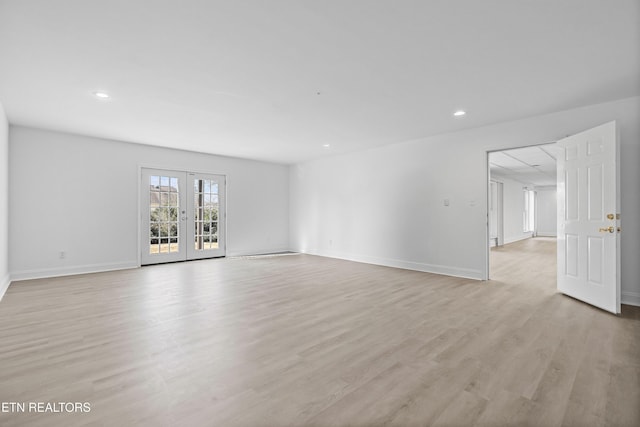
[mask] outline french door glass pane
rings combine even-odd
[[[218,247],[218,227],[217,227],[219,208],[219,203],[218,184],[215,180],[209,179],[194,179],[194,204],[195,220],[194,225],[195,249],[199,251],[217,249]]]
[[[179,202],[178,178],[176,177],[151,175],[149,181],[149,253],[153,254],[178,252],[180,236],[179,237],[178,216],[180,207]]]

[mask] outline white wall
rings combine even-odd
[[[171,169],[223,174],[227,175],[227,256],[288,250],[288,166],[148,146],[20,127],[10,126],[10,152],[10,222],[9,244],[11,249],[9,264],[13,279],[46,276],[132,267],[138,266],[138,203],[139,165]],[[66,251],[66,259],[59,258],[60,251]]]
[[[485,279],[487,272],[487,169],[487,151],[491,151],[550,142],[612,120],[617,120],[621,136],[622,214],[622,302],[640,304],[640,264],[636,259],[640,249],[640,224],[635,219],[640,217],[640,96],[622,100],[402,143],[361,152],[329,157],[292,166],[290,183],[291,217],[291,247],[298,251],[388,265]],[[449,199],[450,205],[444,207],[443,199]]]
[[[8,134],[9,127],[5,112],[0,102],[0,299],[1,299],[10,283],[10,279],[8,263],[9,250],[8,221],[9,211],[8,192],[9,188],[8,184],[9,174]]]
[[[557,237],[557,189],[554,187],[544,187],[546,188],[536,187],[536,231],[538,236]]]
[[[523,192],[524,184],[504,177],[494,178],[503,184],[503,213],[504,235],[504,243],[507,244],[532,237],[533,233],[523,231],[524,196]]]

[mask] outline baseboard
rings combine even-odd
[[[553,237],[553,238],[557,237],[556,233],[554,233],[548,232],[550,233],[544,232],[538,232],[536,237]]]
[[[530,238],[533,236],[530,234],[528,235],[512,237],[505,237],[503,245],[504,244],[508,244],[523,240],[525,240]]]
[[[305,250],[307,251],[295,251],[297,252],[326,257],[389,267],[405,269],[430,273],[479,280],[483,279],[482,271],[473,269],[469,269],[449,266],[429,264],[403,260],[393,259],[363,255],[333,252],[334,251]]]
[[[241,250],[227,251],[226,256],[231,257],[236,257],[258,255],[262,255],[273,254],[278,253],[291,252],[290,248],[278,247],[280,248],[251,249]]]
[[[136,262],[121,262],[117,263],[105,263],[75,266],[69,266],[45,269],[39,269],[16,271],[11,274],[11,281],[27,280],[34,279],[54,277],[93,273],[94,273],[135,268],[139,267]]]
[[[11,276],[7,273],[4,277],[0,278],[0,302],[8,289],[11,282]]]
[[[243,256],[287,252],[295,252],[365,263],[432,273],[478,280],[482,280],[482,272],[478,270],[392,259],[360,255],[313,250],[301,251],[296,251],[289,248],[277,248],[272,249],[245,251],[235,251],[226,255],[231,256]],[[0,279],[0,301],[13,281],[93,273],[134,268],[138,267],[137,263],[123,262],[121,263],[111,263],[95,264],[71,267],[63,267],[51,269],[43,269],[25,270],[6,275]],[[627,305],[640,306],[640,292],[621,292],[621,303]]]
[[[623,304],[636,306],[640,306],[640,293],[636,292],[622,292],[621,295],[621,303]]]

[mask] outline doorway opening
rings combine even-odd
[[[517,252],[518,256],[540,256],[537,252],[542,247],[555,250],[555,242],[557,235],[557,159],[562,149],[553,142],[539,145],[489,152],[487,165],[489,174],[488,191],[488,272],[491,279],[494,269],[500,267],[497,263],[512,262],[517,265],[517,261],[506,256],[509,251]],[[549,242],[545,244],[525,244],[528,239]]]
[[[547,238],[556,240],[555,244],[547,245],[546,257],[556,273],[556,288],[558,292],[615,314],[621,312],[620,239],[620,202],[619,137],[616,122],[612,121],[563,138],[554,144],[546,144],[488,153],[487,162],[489,196],[491,180],[503,182],[503,224],[505,248],[525,242],[532,242],[549,232]],[[536,274],[537,271],[520,272],[517,257],[501,272],[514,275],[516,281],[519,274]],[[500,248],[487,244],[487,278],[493,278],[492,255]],[[487,221],[487,242],[489,242],[491,221]],[[510,212],[513,199],[515,203],[514,214]],[[545,210],[544,195],[549,203]],[[547,231],[542,224],[551,226]],[[510,197],[512,187],[515,197]]]

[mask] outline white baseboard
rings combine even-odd
[[[537,237],[557,237],[556,233],[550,232],[538,232],[537,235]]]
[[[528,239],[532,237],[532,234],[528,234],[530,235],[513,236],[504,238],[504,243],[502,244],[508,244],[513,243],[519,241]]]
[[[363,255],[333,252],[331,251],[308,250],[304,251],[295,251],[302,253],[357,262],[411,270],[451,276],[479,280],[483,279],[482,271],[473,269],[469,269],[449,266],[429,264],[403,260],[393,259]]]
[[[0,278],[0,302],[8,289],[11,282],[11,276],[7,273],[4,277]]]
[[[252,249],[227,251],[226,256],[231,257],[249,256],[256,255],[262,255],[279,253],[288,252],[292,252],[290,248],[283,248],[281,247],[279,248]]]
[[[622,292],[621,295],[621,303],[623,304],[636,306],[640,306],[640,293],[636,292]]]
[[[26,270],[16,271],[12,273],[10,277],[11,281],[27,280],[34,279],[64,276],[102,272],[135,268],[139,267],[137,261],[124,261],[115,263],[104,263],[74,266],[69,266],[49,268]],[[289,248],[266,248],[261,250],[251,249],[227,252],[226,256],[242,256],[286,252],[290,250]]]
[[[75,266],[70,266],[51,268],[16,271],[11,274],[11,280],[13,281],[55,277],[73,275],[84,274],[126,269],[137,268],[139,267],[137,262],[121,262],[117,263],[105,263]]]

